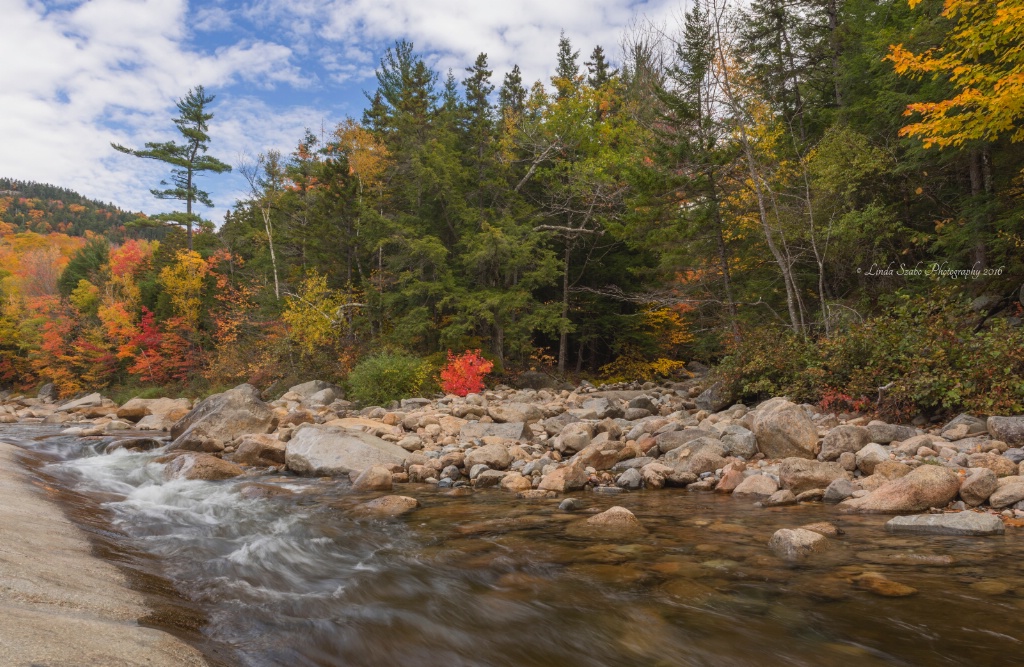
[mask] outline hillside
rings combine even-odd
[[[52,185],[0,177],[0,226],[0,234],[27,232],[46,234],[57,232],[72,236],[85,236],[87,232],[105,235],[113,241],[123,240],[126,234],[126,225],[137,218],[137,214],[123,210],[110,203],[105,203],[87,198],[74,191]],[[139,236],[134,231],[131,236]]]

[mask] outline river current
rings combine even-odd
[[[396,485],[395,493],[416,497],[423,506],[404,517],[386,520],[359,518],[351,509],[374,496],[352,492],[347,481],[308,479],[279,474],[215,482],[165,480],[159,451],[102,453],[108,440],[71,438],[48,426],[0,426],[0,440],[24,447],[39,473],[69,492],[62,501],[102,515],[107,538],[123,547],[122,565],[149,570],[196,612],[198,645],[218,664],[253,666],[453,666],[900,665],[1024,665],[1024,528],[1008,528],[1006,536],[969,538],[889,535],[882,529],[887,517],[842,515],[820,503],[764,510],[730,497],[672,489],[613,495],[580,492],[581,511],[559,512],[557,500],[523,501],[497,489],[454,498],[429,485]],[[766,547],[774,530],[831,520],[844,530],[827,553],[797,567],[782,564]],[[631,509],[649,531],[642,537],[622,540],[569,537],[566,526],[615,504]],[[883,597],[856,586],[857,576],[874,571],[918,591],[906,597]],[[252,481],[273,486],[270,497],[254,497],[241,491]]]

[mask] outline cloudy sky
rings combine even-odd
[[[197,83],[216,95],[210,153],[235,166],[241,158],[273,147],[289,153],[306,128],[332,127],[346,116],[359,117],[365,103],[363,92],[374,89],[373,72],[387,46],[404,37],[441,73],[452,67],[460,81],[478,52],[487,51],[497,85],[513,64],[519,64],[527,81],[551,76],[560,31],[564,30],[585,58],[596,43],[615,59],[623,27],[640,16],[660,22],[678,13],[681,0],[508,0],[503,3],[467,0],[0,0],[0,176],[53,183],[128,209],[153,213],[171,209],[174,203],[152,199],[148,191],[170,174],[164,165],[120,154],[109,147],[112,141],[132,146],[178,138],[171,121],[175,102]],[[211,192],[217,206],[206,214],[217,223],[246,186],[239,175],[205,176],[200,185]]]

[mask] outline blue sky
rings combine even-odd
[[[408,39],[438,72],[453,68],[459,80],[481,50],[488,53],[496,85],[513,64],[520,64],[527,82],[551,76],[560,31],[564,30],[584,59],[597,43],[615,60],[623,29],[634,20],[671,23],[681,10],[681,0],[512,0],[501,3],[469,0],[103,0],[0,0],[0,176],[53,183],[126,208],[153,213],[172,209],[174,203],[152,199],[148,191],[169,174],[164,165],[119,154],[109,148],[112,141],[139,148],[144,142],[174,139],[174,102],[198,83],[216,95],[210,153],[231,164],[273,147],[288,154],[307,128],[333,127],[346,116],[360,117],[367,92],[375,88],[373,73],[385,49],[397,39]],[[245,189],[244,180],[235,174],[206,177],[201,185],[211,192],[216,205],[205,214],[216,223]]]

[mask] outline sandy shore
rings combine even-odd
[[[150,613],[142,596],[128,587],[125,577],[116,567],[94,557],[85,534],[68,520],[59,509],[36,490],[16,459],[17,447],[0,442],[0,663],[5,667],[37,667],[204,666],[208,664],[196,650],[170,634],[138,625],[136,620]]]

